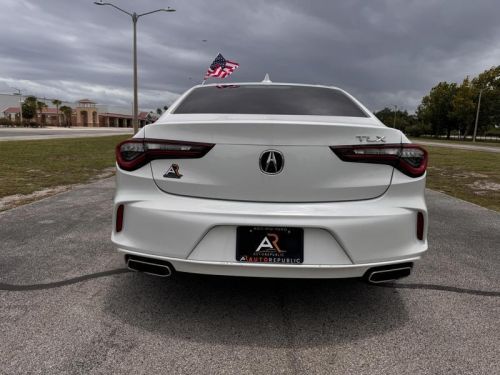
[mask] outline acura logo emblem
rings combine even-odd
[[[284,165],[284,159],[283,155],[280,151],[274,150],[265,150],[261,155],[259,161],[260,168],[263,173],[268,174],[276,174],[280,173],[283,169]]]

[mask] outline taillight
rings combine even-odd
[[[390,165],[407,175],[411,177],[417,177],[421,176],[425,173],[428,159],[426,150],[414,144],[389,144],[385,145],[366,145],[344,146],[331,146],[332,151],[343,161],[352,162],[366,163],[385,164]]]
[[[137,169],[148,163],[152,160],[159,159],[177,159],[200,158],[210,151],[214,144],[192,142],[148,139],[129,139],[116,146],[116,160],[120,168],[129,171]]]

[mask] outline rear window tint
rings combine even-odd
[[[308,115],[362,117],[368,117],[366,113],[351,99],[339,90],[319,87],[276,85],[219,85],[213,86],[199,87],[191,92],[174,111],[175,114],[258,114],[281,115]]]

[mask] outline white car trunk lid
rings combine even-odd
[[[212,143],[216,145],[200,159],[170,159],[152,160],[151,165],[154,180],[159,188],[167,193],[196,197],[263,202],[315,202],[360,200],[374,198],[384,193],[390,184],[393,171],[393,166],[375,164],[353,163],[341,161],[328,146],[359,144],[368,140],[389,143],[401,143],[401,132],[380,125],[369,118],[318,118],[298,122],[296,117],[280,116],[281,119],[244,116],[221,120],[217,115],[190,116],[173,115],[169,123],[149,125],[145,130],[145,137],[149,139],[161,139]],[[267,150],[282,154],[283,167],[280,173],[264,173],[260,159]],[[168,172],[175,163],[178,167],[179,177]],[[265,163],[270,155],[265,154]]]

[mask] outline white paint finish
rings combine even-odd
[[[274,147],[270,145],[259,146],[247,145],[217,145],[206,155],[200,159],[170,160],[154,160],[151,164],[156,184],[163,190],[170,193],[189,196],[246,201],[291,202],[345,201],[374,198],[384,193],[390,184],[393,168],[387,165],[348,163],[341,161],[328,146],[288,146]],[[275,149],[283,153],[284,167],[281,173],[273,175],[263,174],[259,167],[259,158],[264,150]],[[179,164],[182,179],[167,178],[163,176],[173,163]]]
[[[151,124],[143,128],[146,138],[180,140],[212,143],[219,144],[246,145],[267,145],[278,146],[282,145],[295,146],[323,146],[356,144],[360,141],[355,136],[369,136],[373,139],[377,136],[385,136],[386,143],[400,143],[402,138],[401,131],[381,126],[376,120],[369,118],[347,117],[309,116],[247,115],[206,115],[195,114],[191,115],[171,115],[171,119],[162,123]]]
[[[397,171],[391,185],[387,192],[379,198],[363,201],[318,203],[294,203],[237,202],[221,200],[185,197],[162,193],[147,175],[149,167],[145,166],[135,173],[119,171],[117,175],[117,193],[115,197],[115,205],[123,203],[125,207],[124,230],[120,233],[113,233],[112,240],[120,248],[152,255],[186,259],[196,246],[211,229],[218,226],[258,225],[273,226],[289,226],[324,229],[331,233],[343,249],[355,263],[386,261],[418,256],[427,249],[427,242],[416,240],[416,211],[427,213],[424,197],[425,176],[413,180]],[[318,258],[318,264],[322,264],[322,260]],[[305,248],[306,253],[310,250]]]
[[[304,252],[304,264],[324,264],[337,265],[352,264],[346,254],[328,231],[322,229],[312,228],[304,228],[304,248],[308,250]],[[236,226],[219,226],[210,230],[195,248],[188,258],[190,260],[208,261],[229,262],[235,262]]]
[[[142,256],[146,255],[151,258],[165,260],[171,263],[178,272],[229,276],[252,277],[280,278],[349,278],[362,277],[368,269],[380,266],[419,261],[420,257],[414,257],[392,261],[349,265],[277,265],[240,263],[230,262],[202,261],[186,260],[141,253],[119,248],[118,251],[126,254]]]
[[[385,127],[370,113],[368,118],[328,118],[315,116],[171,115],[174,105],[157,123],[143,128],[137,137],[216,143],[215,147],[201,159],[176,160],[183,178],[179,180],[168,180],[161,177],[174,160],[157,160],[133,172],[117,171],[117,188],[114,205],[125,204],[124,227],[122,233],[112,233],[112,241],[121,251],[170,261],[178,271],[213,274],[272,277],[360,277],[368,268],[386,264],[417,260],[427,248],[427,242],[416,239],[416,212],[423,212],[427,224],[427,211],[424,197],[425,177],[411,178],[385,165],[349,163],[340,161],[327,146],[332,145],[360,144],[358,136],[385,136],[387,143],[410,142],[401,132]],[[240,225],[301,227],[305,229],[304,265],[271,265],[243,264],[235,261],[235,228]],[[280,175],[268,176],[260,173],[258,161],[261,152],[270,148],[278,149],[285,156],[285,167]]]

